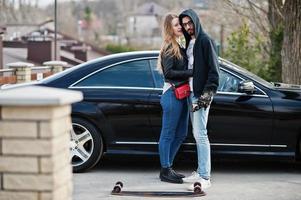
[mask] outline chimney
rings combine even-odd
[[[28,49],[27,55],[27,59],[38,63],[42,63],[46,61],[52,60],[56,59],[54,57],[54,42],[51,40],[41,40],[43,41],[35,40],[29,40],[27,45]],[[58,52],[58,58],[61,56],[59,56],[60,54],[58,50]],[[58,46],[59,48],[59,45]]]
[[[75,46],[71,47],[71,49],[74,53],[74,57],[77,59],[84,61],[84,62],[88,60],[87,53],[88,50],[90,50],[90,47],[85,46],[85,45],[81,46]]]

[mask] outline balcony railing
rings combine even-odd
[[[49,61],[43,63],[43,66],[34,66],[33,64],[29,63],[20,62],[12,63],[7,64],[8,68],[6,69],[1,69],[0,72],[0,85],[8,84],[23,83],[32,81],[36,80],[40,80],[51,75],[59,72],[64,70],[69,67],[66,62],[58,61]]]

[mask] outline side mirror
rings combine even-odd
[[[239,92],[244,93],[251,94],[255,92],[256,90],[255,86],[253,82],[249,80],[243,80],[245,81],[241,81],[239,84],[239,89],[238,87]]]

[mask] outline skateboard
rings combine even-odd
[[[204,191],[202,191],[201,184],[202,183],[196,182],[194,184],[194,189],[192,192],[180,191],[124,191],[122,190],[123,186],[123,183],[120,181],[118,181],[113,188],[112,192],[111,193],[112,195],[127,196],[134,196],[153,197],[175,197],[173,198],[180,197],[197,197],[204,196],[206,195]]]

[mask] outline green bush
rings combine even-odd
[[[106,50],[111,52],[114,53],[119,53],[124,52],[135,51],[136,49],[132,47],[121,45],[112,44],[108,44],[106,47]]]
[[[255,38],[251,38],[250,28],[245,22],[238,30],[233,32],[228,39],[228,45],[223,56],[228,60],[248,70],[269,81],[271,81],[272,77],[268,57],[264,51],[263,46],[264,41],[259,34],[255,34]]]

